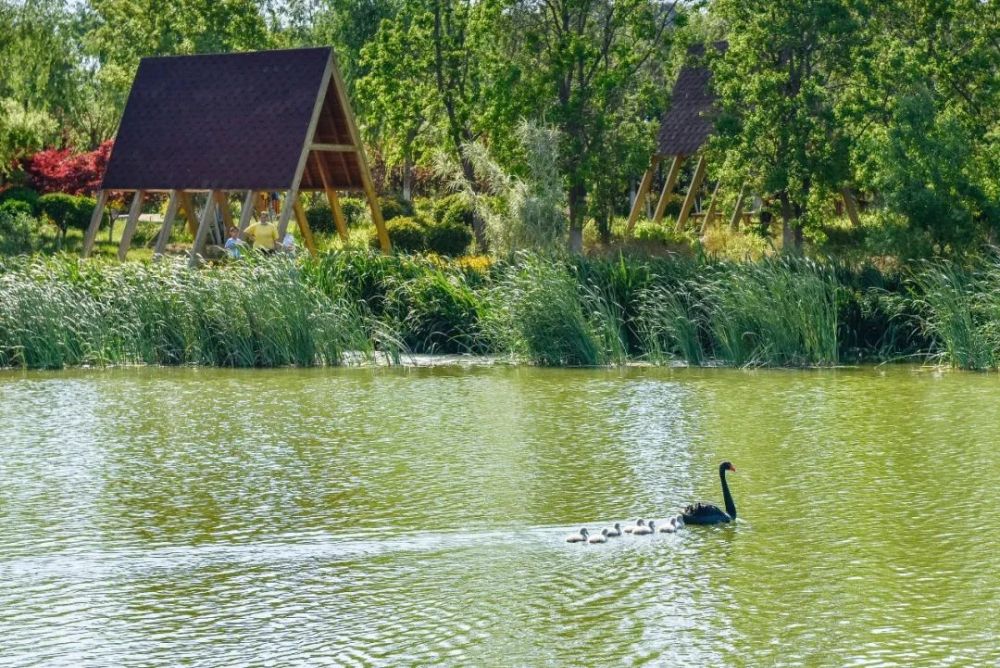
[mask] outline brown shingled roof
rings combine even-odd
[[[326,83],[334,68],[332,49],[327,47],[260,52],[143,58],[138,68],[101,188],[112,190],[284,190],[291,187],[306,141],[352,146],[350,109],[341,105],[336,76]],[[353,151],[311,151],[298,189],[303,190],[323,189],[323,175],[332,189],[344,190],[361,189],[363,163]],[[326,90],[314,138],[307,137],[318,95]]]
[[[695,45],[688,50],[689,64],[684,66],[681,70],[672,91],[670,107],[663,117],[659,133],[658,152],[659,156],[693,155],[705,142],[711,133],[714,125],[712,117],[715,109],[715,96],[710,86],[711,72],[704,62],[705,49],[703,45]],[[726,42],[718,42],[713,45],[719,52],[724,52],[728,46]]]

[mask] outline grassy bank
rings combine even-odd
[[[370,357],[380,350],[394,357],[404,352],[498,354],[526,363],[571,366],[617,364],[634,361],[737,365],[806,366],[904,359],[930,359],[972,370],[1000,367],[1000,262],[990,259],[965,267],[945,263],[923,264],[903,275],[790,259],[734,263],[665,258],[551,259],[526,255],[492,263],[480,258],[460,261],[345,251],[312,259],[245,262],[191,271],[176,263],[82,263],[71,257],[0,260],[0,366],[47,368],[87,364],[193,364],[237,367],[339,364],[346,350]]]

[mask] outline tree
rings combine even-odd
[[[76,153],[69,149],[51,149],[39,152],[24,161],[24,171],[28,176],[31,186],[41,193],[64,193],[74,195],[92,194],[99,188],[113,144],[109,139],[97,149],[89,152]]]
[[[631,99],[641,87],[643,69],[666,55],[670,44],[671,28],[681,20],[676,3],[665,4],[651,0],[520,0],[514,3],[516,11],[512,38],[520,42],[518,58],[526,85],[537,94],[536,101],[545,119],[560,130],[562,141],[560,156],[561,170],[567,186],[570,242],[570,248],[578,252],[582,247],[582,232],[589,192],[608,170],[604,160],[615,153],[607,144],[618,110],[629,107]],[[605,198],[608,184],[605,180],[601,191]]]
[[[725,57],[714,60],[713,81],[725,114],[719,123],[713,147],[724,159],[723,179],[731,183],[745,183],[758,193],[774,195],[780,204],[785,250],[799,247],[803,226],[810,213],[810,205],[841,188],[849,178],[848,139],[836,115],[837,96],[850,74],[860,31],[852,0],[790,0],[780,3],[755,4],[736,0],[716,0],[710,8],[726,25],[729,47]]]
[[[431,143],[422,134],[435,112],[440,110],[432,77],[433,61],[430,50],[413,47],[430,43],[432,27],[429,12],[401,12],[395,20],[383,20],[376,36],[362,51],[362,63],[366,74],[356,82],[357,97],[365,101],[366,117],[366,129],[370,139],[380,144],[387,168],[402,164],[403,199],[410,201],[412,197],[413,167]]]

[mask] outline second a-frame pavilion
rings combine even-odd
[[[389,240],[351,105],[331,47],[256,52],[144,58],[138,68],[98,196],[98,203],[85,237],[83,255],[90,254],[110,192],[132,194],[128,219],[119,248],[119,258],[124,260],[136,228],[144,196],[148,193],[168,193],[168,206],[156,244],[156,253],[164,251],[176,216],[182,211],[195,238],[191,253],[191,264],[196,263],[210,235],[217,235],[217,218],[234,225],[229,196],[237,194],[244,199],[238,227],[245,230],[255,211],[259,213],[261,195],[275,193],[284,201],[277,223],[282,238],[294,214],[306,246],[315,254],[312,234],[298,196],[304,191],[321,191],[327,196],[338,232],[346,240],[347,230],[337,191],[360,191],[367,199],[382,251],[389,252]],[[199,218],[195,211],[194,197],[204,197],[204,207]]]

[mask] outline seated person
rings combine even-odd
[[[241,257],[241,246],[245,245],[243,241],[240,237],[239,229],[232,225],[229,229],[229,235],[223,246],[231,258],[238,259]]]
[[[278,231],[277,227],[267,220],[263,219],[247,228],[244,233],[244,237],[252,240],[254,249],[266,253],[273,253],[278,240]]]

